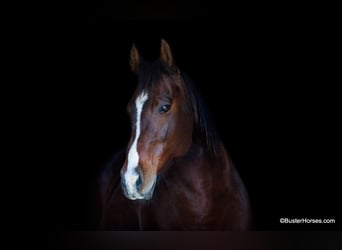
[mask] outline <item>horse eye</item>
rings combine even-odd
[[[158,111],[160,112],[158,113],[165,113],[169,111],[171,106],[170,104],[165,104],[160,106]]]

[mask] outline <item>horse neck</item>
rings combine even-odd
[[[193,143],[186,154],[173,160],[159,175],[159,182],[176,189],[182,192],[185,190],[196,190],[204,188],[207,192],[211,192],[212,188],[216,187],[216,183],[226,183],[222,181],[227,179],[231,174],[232,166],[230,163],[228,156],[223,146],[219,146],[217,154],[213,154],[209,152],[206,146],[198,143]]]
[[[228,155],[224,146],[221,142],[218,143],[216,149],[215,147],[215,152],[211,152],[206,145],[197,142],[193,142],[190,147],[187,153],[175,160],[175,164],[178,164],[187,165],[187,167],[197,167],[195,166],[199,164],[202,165],[201,163],[210,163],[210,168],[226,168],[227,164],[230,164],[230,160]]]

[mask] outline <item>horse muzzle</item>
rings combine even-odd
[[[149,200],[152,198],[156,182],[156,175],[154,175],[148,178],[144,178],[140,171],[134,170],[132,171],[126,171],[125,173],[121,173],[121,184],[125,197],[131,200],[138,200],[136,199],[145,200]]]

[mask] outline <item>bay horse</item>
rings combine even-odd
[[[104,230],[245,230],[250,228],[250,206],[247,191],[225,148],[214,127],[203,100],[187,75],[176,66],[169,44],[162,38],[159,59],[153,62],[144,61],[135,46],[131,47],[130,58],[130,66],[132,70],[138,77],[138,85],[128,105],[128,111],[132,126],[132,133],[127,149],[115,155],[113,159],[102,171],[100,177],[101,220],[100,227]]]

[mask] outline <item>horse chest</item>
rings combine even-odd
[[[182,229],[189,229],[198,228],[198,225],[202,225],[207,223],[210,216],[211,204],[206,193],[201,193],[189,188],[189,189],[184,188],[181,190],[160,190],[151,204],[151,214],[154,221],[160,228],[165,230]]]

